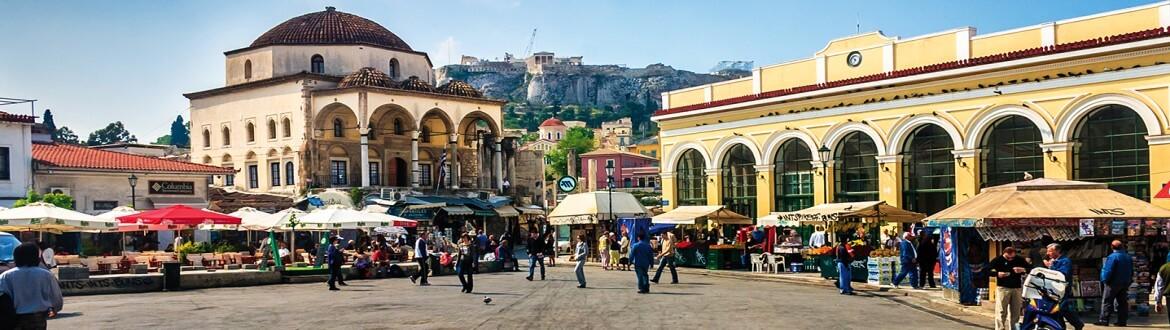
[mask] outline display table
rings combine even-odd
[[[707,264],[706,261],[706,256],[702,255],[699,249],[692,247],[690,248],[677,248],[675,256],[676,266],[684,267],[705,268]]]
[[[707,253],[706,268],[711,270],[722,269],[738,269],[745,268],[741,259],[743,248],[710,248]]]
[[[834,279],[839,277],[834,256],[824,255],[813,256],[816,264],[820,269],[821,277],[828,279]],[[867,267],[868,257],[864,257],[853,261],[850,265],[851,273],[852,277],[850,282],[866,282],[869,274],[869,271]]]

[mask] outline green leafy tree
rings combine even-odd
[[[43,114],[42,118],[43,124],[50,134],[51,136],[56,137],[57,126],[56,126],[53,115],[50,109],[46,109]]]
[[[539,133],[529,133],[522,135],[519,143],[524,144],[535,141],[539,138]]]
[[[164,135],[157,138],[156,139],[152,144],[159,145],[171,145],[172,143],[172,139],[171,135],[167,134],[169,135]]]
[[[180,147],[188,147],[190,143],[189,131],[189,127],[183,119],[183,118],[180,114],[172,123],[170,129],[169,140],[168,144]]]
[[[91,146],[105,145],[110,144],[124,142],[138,142],[137,138],[128,132],[121,121],[117,121],[109,124],[104,128],[100,129],[91,133],[86,141],[86,145]]]
[[[30,189],[24,199],[16,200],[13,205],[15,207],[21,207],[38,202],[43,202],[67,209],[73,209],[74,199],[68,195],[57,193],[52,193],[41,195]]]
[[[578,127],[573,127],[568,130],[564,138],[558,142],[556,149],[550,151],[546,156],[548,162],[552,172],[558,176],[569,175],[575,175],[578,173],[567,174],[568,157],[571,151],[578,156],[594,149],[594,138],[592,129]],[[580,170],[579,159],[574,159],[577,170]]]
[[[53,134],[52,140],[59,143],[63,143],[76,145],[80,145],[81,143],[78,136],[69,128],[66,126],[64,126],[56,130],[54,136]]]

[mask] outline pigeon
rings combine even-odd
[[[492,302],[492,298],[488,296],[486,296],[483,298],[483,302],[486,304],[490,304]]]

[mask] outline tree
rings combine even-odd
[[[170,136],[168,144],[180,147],[188,147],[190,143],[189,129],[181,115],[179,115],[172,123],[170,129]]]
[[[74,199],[68,195],[57,193],[51,193],[43,195],[37,194],[34,190],[29,190],[25,198],[16,200],[13,205],[15,207],[20,207],[37,202],[43,202],[55,205],[55,206],[67,209],[73,209]]]
[[[43,124],[51,136],[55,138],[57,133],[57,128],[52,114],[50,109],[46,109],[43,114],[42,118],[43,120]]]
[[[81,142],[76,134],[69,128],[66,125],[57,130],[52,138],[54,142],[70,144],[78,145],[82,143]]]
[[[124,142],[138,142],[137,138],[126,130],[122,122],[118,121],[109,124],[104,128],[100,129],[91,133],[86,141],[86,145],[91,146],[105,145],[110,144]]]
[[[520,141],[521,144],[526,144],[530,142],[536,141],[539,137],[539,133],[528,133],[521,136]]]
[[[161,136],[156,139],[152,144],[159,145],[172,145],[172,136],[168,134],[168,135]]]
[[[568,157],[571,151],[578,156],[594,149],[594,138],[592,129],[580,127],[573,127],[568,130],[564,138],[558,142],[556,149],[550,151],[546,156],[549,166],[557,176],[572,175],[576,175],[576,173],[567,174]],[[580,170],[579,159],[574,159],[576,169]]]

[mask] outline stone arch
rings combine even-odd
[[[855,132],[860,132],[866,135],[873,140],[877,147],[878,156],[883,156],[887,155],[885,145],[885,141],[876,129],[866,124],[858,122],[848,122],[836,125],[830,128],[823,140],[823,146],[827,146],[832,149],[836,149],[837,144],[850,133]]]
[[[950,137],[952,141],[952,148],[957,148],[964,145],[962,141],[962,136],[958,129],[950,122],[936,116],[924,115],[917,115],[901,121],[894,126],[889,143],[886,148],[886,155],[895,155],[900,153],[906,145],[907,139],[912,136],[916,129],[924,125],[933,124],[943,129]]]
[[[417,123],[418,131],[425,133],[430,136],[425,137],[420,135],[420,142],[428,144],[438,144],[435,139],[442,136],[447,136],[454,131],[455,126],[451,118],[447,112],[438,108],[433,108],[422,115]],[[434,119],[440,122],[443,130],[441,132],[427,122],[433,122]],[[446,144],[447,138],[440,138],[441,144]]]
[[[279,157],[280,153],[274,148],[270,148],[266,153],[266,157],[270,158],[268,159],[273,159]]]
[[[209,155],[205,155],[202,159],[202,164],[211,164],[212,160],[212,157]]]
[[[752,154],[755,160],[756,165],[765,165],[769,162],[762,162],[762,156],[759,148],[753,140],[743,136],[733,136],[722,138],[717,144],[716,142],[714,158],[712,164],[709,168],[718,168],[722,166],[722,162],[725,155],[731,148],[737,144],[744,144]]]
[[[248,151],[248,152],[245,156],[245,161],[253,161],[257,160],[257,156],[255,152],[253,151]]]
[[[399,121],[404,133],[418,129],[418,123],[409,110],[397,104],[384,104],[372,111],[366,121],[368,127],[373,127],[378,132],[377,136],[388,135],[395,134],[394,127],[395,120]]]
[[[349,152],[342,146],[338,145],[334,145],[329,148],[328,155],[330,157],[344,157],[349,158]]]
[[[1127,107],[1139,115],[1146,127],[1148,136],[1156,136],[1164,134],[1160,121],[1154,110],[1145,103],[1132,96],[1114,93],[1091,96],[1069,105],[1062,113],[1058,121],[1055,138],[1057,143],[1071,141],[1079,123],[1094,110],[1106,105],[1119,105]]]
[[[314,119],[314,124],[316,131],[326,138],[333,138],[333,120],[339,118],[344,122],[343,126],[346,130],[356,127],[361,124],[356,112],[351,107],[339,102],[335,102],[322,107]],[[357,137],[357,134],[343,134],[344,137]]]
[[[1054,142],[1054,135],[1050,124],[1041,114],[1029,108],[1015,105],[1003,105],[988,109],[976,115],[969,126],[966,133],[966,140],[963,146],[966,149],[975,149],[981,147],[986,136],[990,129],[998,122],[1002,119],[1015,115],[1028,119],[1039,129],[1043,143],[1050,143]]]
[[[501,136],[501,131],[494,119],[486,113],[477,110],[469,113],[460,118],[457,133],[461,141],[464,141],[462,145],[470,145],[471,140],[466,137],[477,137],[478,128],[478,123],[483,122],[487,124],[487,127],[490,133],[498,137]]]
[[[764,158],[770,162],[774,160],[781,146],[790,139],[798,139],[804,142],[810,148],[812,148],[812,161],[820,161],[819,153],[816,149],[820,147],[813,139],[811,135],[805,132],[796,130],[788,130],[774,133],[765,141]]]
[[[709,152],[699,142],[683,142],[674,146],[668,155],[667,160],[664,164],[661,164],[664,173],[673,173],[677,164],[683,153],[690,149],[694,149],[699,152],[703,159],[705,168],[713,168],[713,162]]]
[[[284,156],[288,156],[292,155],[293,151],[292,147],[286,146],[282,149],[281,154]]]

